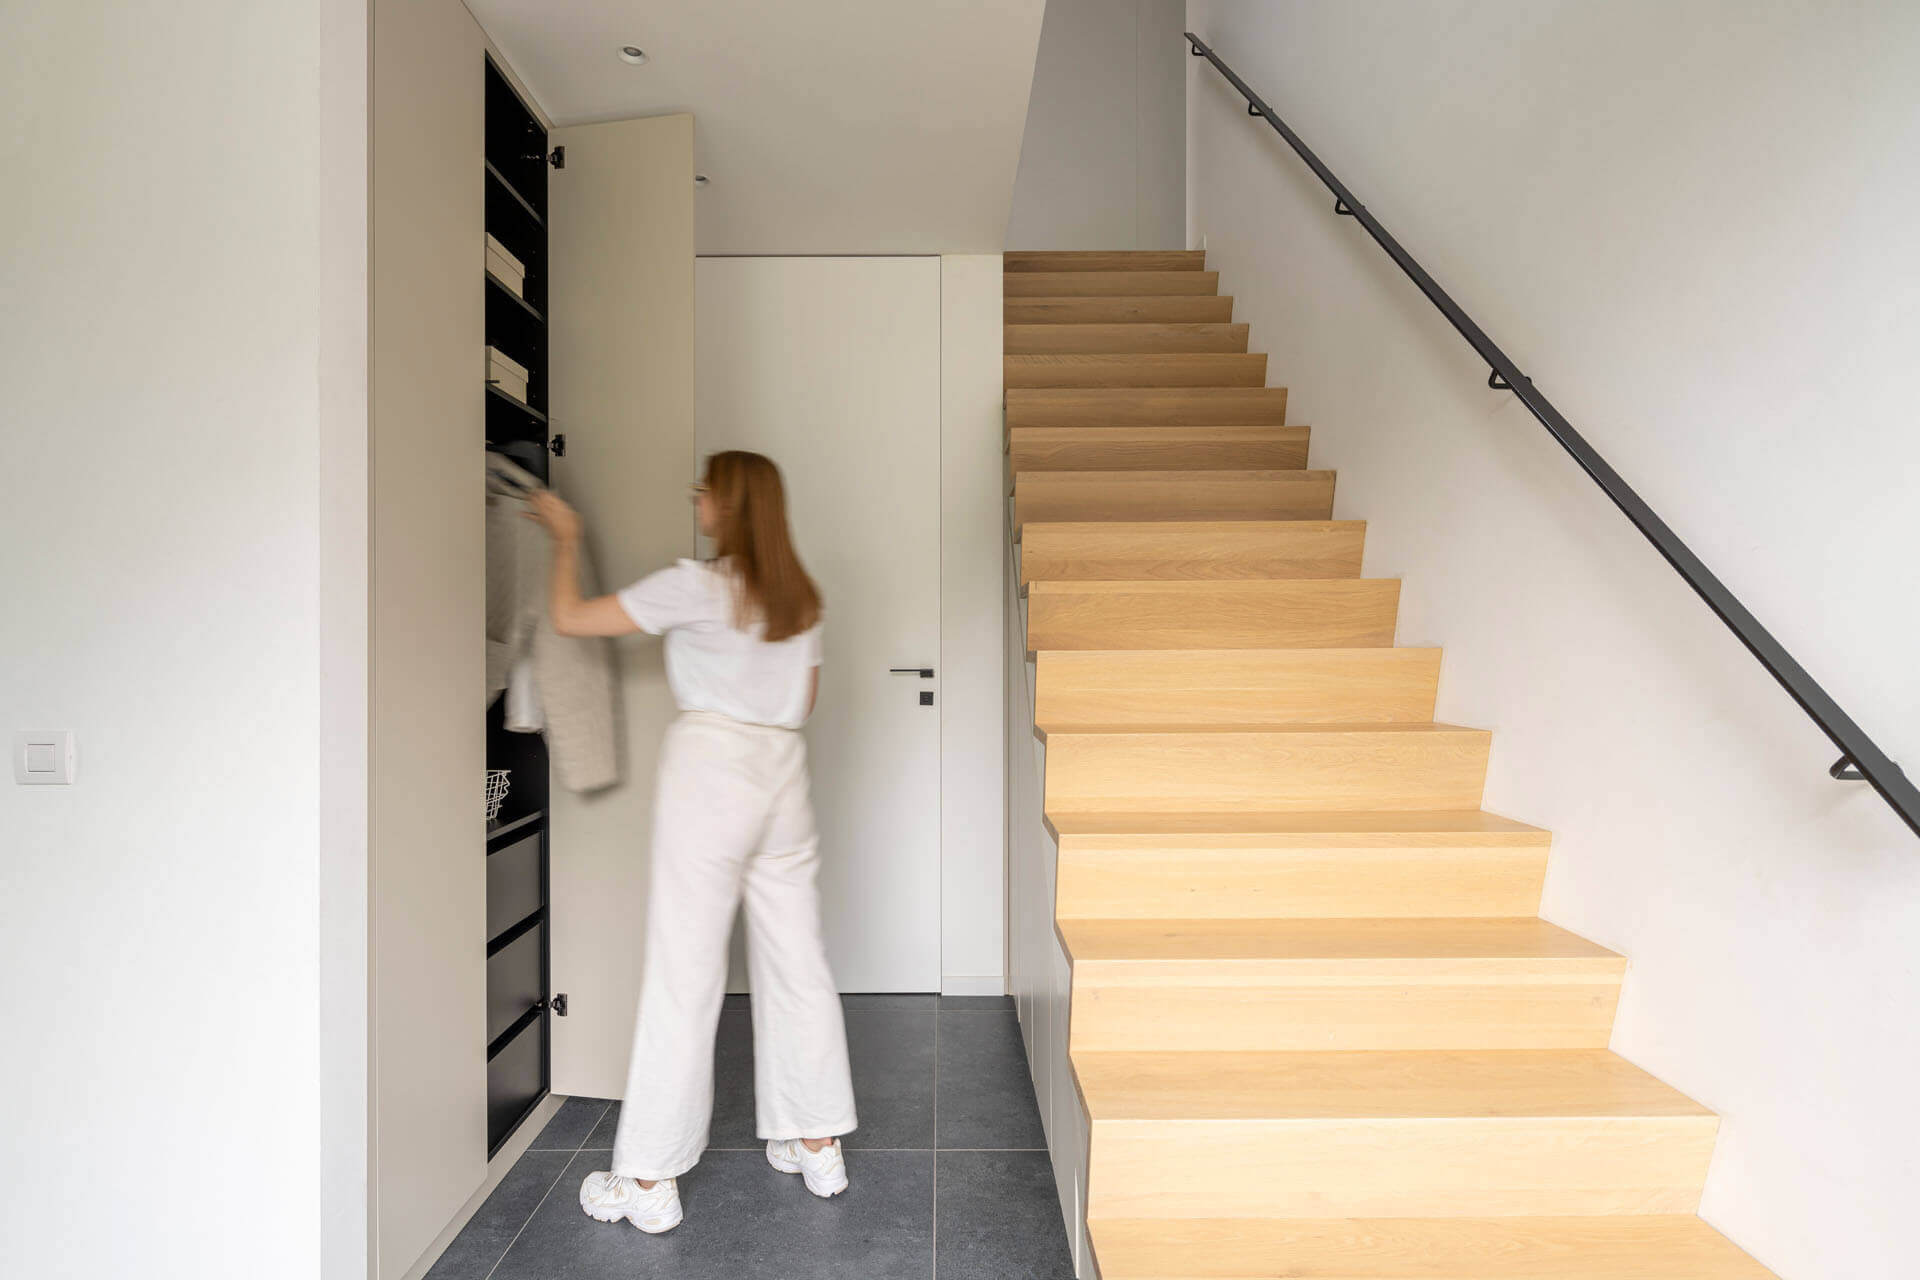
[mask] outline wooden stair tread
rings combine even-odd
[[[1010,467],[1016,476],[1026,471],[1197,470],[1242,469],[1305,469],[1311,432],[1304,426],[1223,427],[1147,428],[1015,428],[1008,432]]]
[[[1208,1218],[1101,1218],[1088,1221],[1103,1280],[1359,1280],[1665,1280],[1767,1280],[1774,1275],[1697,1216],[1677,1214],[1624,1214],[1576,1217],[1340,1219]]]
[[[1513,960],[1596,961],[1605,971],[1617,973],[1625,962],[1619,955],[1537,917],[1503,918],[1459,918],[1329,919],[1311,918],[1168,920],[1140,919],[1078,919],[1061,921],[1059,927],[1074,962],[1269,960],[1405,961],[1410,960]]]
[[[1104,426],[1192,424],[1236,425],[1284,424],[1288,391],[1283,387],[1095,388],[1034,388],[1008,387],[1005,392],[1006,426]]]
[[[1094,522],[1109,518],[1127,522],[1242,518],[1265,521],[1329,520],[1337,477],[1333,471],[1305,469],[1211,470],[1023,471],[1015,477],[1014,494],[1015,537],[1022,536],[1026,523],[1032,520]]]
[[[1003,273],[1003,297],[1136,296],[1165,295],[1213,295],[1218,293],[1219,272],[1204,270],[1070,270],[1011,272]]]
[[[1036,654],[1034,722],[1040,731],[1117,730],[1128,726],[1234,724],[1250,728],[1274,724],[1432,722],[1441,656],[1439,649],[1404,647],[1318,649],[1300,648],[1193,650],[1048,650]]]
[[[1146,296],[1006,297],[1003,302],[1003,324],[1232,323],[1234,300],[1231,296],[1179,294]]]
[[[1077,353],[1098,354],[1247,353],[1249,341],[1249,324],[1224,322],[1134,322],[1118,323],[1085,323],[1003,324],[1003,351],[1007,354],[1054,354]]]
[[[1262,353],[1199,352],[1168,354],[1004,354],[1004,381],[1006,388],[1207,387],[1265,387],[1267,356]]]
[[[1542,848],[1551,842],[1551,832],[1483,810],[1329,811],[1241,811],[1230,813],[1199,811],[1130,811],[1117,809],[1049,815],[1046,822],[1056,839],[1101,838],[1106,848],[1121,842],[1146,843],[1169,836],[1250,838],[1285,847],[1321,847],[1334,844],[1400,846],[1413,842],[1444,846],[1491,844]]]
[[[1027,644],[1030,652],[1053,650],[1338,649],[1393,646],[1400,580],[1331,577],[1327,578],[1106,581],[1050,580],[1032,582],[1028,587]]]
[[[1432,721],[1343,723],[1339,722],[1279,723],[1250,724],[1236,721],[1223,723],[1187,723],[1076,725],[1035,730],[1044,737],[1139,735],[1227,735],[1266,736],[1288,734],[1392,733],[1427,734],[1464,733],[1481,734],[1488,731],[1472,727]]]
[[[1205,250],[1112,250],[1010,251],[1003,254],[1003,270],[1007,273],[1036,272],[1142,270],[1162,271],[1177,270],[1203,270]]]
[[[1360,576],[1366,529],[1364,521],[1303,520],[1185,521],[1032,521],[1023,525],[1019,569],[1023,590],[1035,580],[1217,580],[1283,578],[1344,578]]]
[[[1090,1119],[1097,1124],[1110,1121],[1197,1120],[1458,1119],[1564,1117],[1712,1117],[1705,1108],[1607,1049],[1514,1050],[1300,1051],[1094,1051],[1074,1054],[1073,1065]]]

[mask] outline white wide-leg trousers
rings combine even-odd
[[[758,1134],[769,1139],[834,1136],[853,1131],[856,1121],[842,1010],[822,941],[817,886],[818,843],[810,799],[804,739],[797,731],[743,724],[711,713],[686,712],[671,725],[664,740],[657,785],[644,970],[635,1039],[612,1161],[613,1173],[649,1181],[679,1176],[695,1164],[706,1147],[713,1099],[713,1044],[724,993],[729,935],[736,908],[744,901],[748,935]]]

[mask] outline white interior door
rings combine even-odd
[[[740,447],[769,455],[784,472],[797,548],[825,598],[826,620],[820,701],[807,730],[822,851],[823,918],[833,970],[842,991],[936,991],[940,989],[940,702],[937,676],[940,632],[940,270],[938,258],[702,258],[695,270],[697,453]]]

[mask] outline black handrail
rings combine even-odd
[[[1920,835],[1920,791],[1873,741],[1550,402],[1488,336],[1398,242],[1266,102],[1192,32],[1186,32],[1193,57],[1205,57],[1248,102],[1248,114],[1264,118],[1333,194],[1336,214],[1354,218],[1490,366],[1488,386],[1514,394],[1844,754],[1829,772],[1834,778],[1867,780],[1915,832]]]

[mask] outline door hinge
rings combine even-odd
[[[564,145],[555,146],[547,160],[553,169],[560,170],[565,168],[566,157]]]
[[[566,993],[558,993],[551,998],[550,1006],[555,1016],[564,1017],[568,1015],[568,997]]]
[[[556,433],[551,437],[547,447],[555,457],[566,456],[566,435],[562,433]]]

